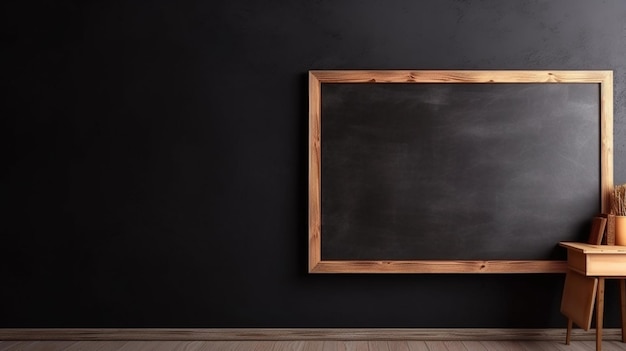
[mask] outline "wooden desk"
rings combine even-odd
[[[571,278],[580,281],[580,275],[592,279],[590,284],[583,284],[576,286],[566,286],[563,292],[563,300],[580,301],[581,297],[588,296],[590,300],[585,302],[587,306],[566,306],[569,311],[562,311],[568,318],[568,326],[566,340],[567,345],[570,341],[573,318],[572,314],[585,314],[572,310],[578,308],[582,311],[586,308],[593,309],[593,300],[595,296],[596,328],[596,350],[601,351],[604,303],[604,296],[605,278],[619,279],[620,293],[620,304],[622,335],[622,342],[626,342],[626,288],[625,284],[626,272],[626,246],[602,245],[595,245],[571,242],[561,242],[560,245],[568,250],[568,270],[566,280]],[[579,325],[587,330],[589,326]],[[594,279],[598,279],[596,285]],[[580,291],[585,289],[589,291]]]

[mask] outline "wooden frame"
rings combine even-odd
[[[565,261],[545,260],[385,260],[369,261],[339,260],[322,260],[321,245],[321,88],[322,83],[595,83],[599,85],[600,95],[600,191],[601,212],[606,212],[609,208],[609,195],[613,185],[613,71],[607,71],[460,71],[431,71],[385,70],[355,71],[309,71],[309,245],[309,273],[559,273],[566,272],[567,265]]]

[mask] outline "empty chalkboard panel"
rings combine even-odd
[[[605,209],[607,191],[612,185],[611,128],[612,72],[604,71],[312,71],[310,75],[310,272],[554,272],[564,270],[564,253],[556,247],[559,241],[586,241],[590,218]]]

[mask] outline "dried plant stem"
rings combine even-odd
[[[614,190],[612,196],[612,211],[614,215],[621,216],[626,216],[626,184],[614,186]]]

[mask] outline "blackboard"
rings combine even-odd
[[[564,254],[556,245],[561,241],[586,241],[591,217],[606,210],[607,192],[612,187],[612,73],[607,71],[310,71],[310,89],[309,272],[438,272],[445,273],[494,272],[556,272],[565,270]]]

